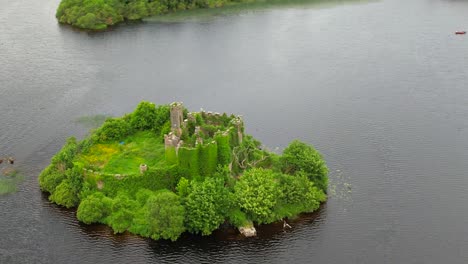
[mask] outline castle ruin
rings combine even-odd
[[[184,107],[181,101],[170,104],[170,114],[171,130],[168,134],[164,136],[165,148],[175,148],[177,154],[180,147],[191,147],[183,144],[185,143],[181,138],[183,133],[187,133],[187,129],[189,123],[196,124],[197,120],[196,116],[200,115],[207,124],[212,125],[220,125],[222,118],[226,116],[216,112],[214,113],[210,111],[206,112],[202,109],[198,112],[191,112],[187,113],[187,119],[184,120]],[[241,116],[230,116],[229,127],[226,131],[220,131],[224,136],[228,135],[230,131],[234,130],[235,136],[238,144],[241,144],[243,139],[243,121]],[[200,125],[196,125],[193,134],[197,135],[194,145],[203,145],[203,139],[200,135],[206,132]]]

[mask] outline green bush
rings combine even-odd
[[[140,206],[144,206],[149,198],[153,195],[154,195],[154,192],[150,190],[145,188],[142,188],[138,190],[135,196],[136,197],[136,201],[138,202]]]
[[[102,222],[105,217],[107,217],[110,212],[109,202],[106,204],[104,201],[105,197],[101,192],[96,192],[82,200],[78,207],[77,216],[78,220],[84,223],[88,224]]]
[[[122,5],[120,1],[110,0],[62,0],[56,12],[56,16],[59,22],[73,25],[82,28],[100,30],[98,29],[103,29],[110,25],[123,21],[124,17],[119,12],[119,10]]]
[[[246,226],[249,222],[249,221],[246,214],[238,208],[234,208],[230,210],[227,215],[227,218],[230,224],[231,224],[235,227],[241,227]]]
[[[55,165],[64,165],[63,169],[68,169],[73,167],[73,161],[77,153],[78,147],[78,145],[76,139],[77,138],[71,137],[67,139],[66,143],[58,153],[52,158],[52,162],[51,163]]]
[[[186,209],[186,219],[188,230],[194,233],[200,233],[203,235],[209,235],[224,221],[226,213],[226,209],[229,205],[227,190],[224,187],[224,183],[223,179],[207,178],[202,182],[197,182],[193,181],[191,185],[190,192],[186,199],[185,205]]]
[[[111,226],[115,233],[121,233],[127,230],[131,226],[135,210],[139,207],[137,202],[131,199],[124,193],[119,193],[113,200],[111,209],[112,211],[110,215],[107,219],[107,223]]]
[[[98,142],[118,141],[132,133],[132,128],[127,119],[121,118],[111,118],[106,120],[102,126],[97,130],[94,135]]]
[[[311,146],[297,140],[295,140],[289,144],[289,145],[284,151],[280,159],[280,164],[281,168],[284,173],[293,175],[300,171],[304,172],[311,181],[319,188],[326,193],[328,185],[328,169],[324,160],[318,151],[317,151]]]
[[[51,193],[53,193],[58,185],[64,180],[66,179],[66,175],[65,175],[64,171],[59,171],[54,164],[50,164],[43,170],[39,176],[39,182],[41,190]]]
[[[183,198],[187,197],[190,192],[190,181],[183,177],[182,177],[177,185],[176,190],[178,195]]]
[[[161,139],[164,143],[164,136],[169,134],[171,131],[171,125],[170,121],[166,121],[159,129],[160,130],[159,133]]]
[[[276,205],[280,190],[273,171],[269,170],[254,168],[245,172],[240,178],[234,188],[237,202],[241,209],[247,214],[249,218],[258,223],[269,223],[275,220],[273,214],[273,209]]]
[[[52,194],[59,185],[67,178],[66,171],[73,167],[73,161],[77,153],[78,149],[78,145],[75,138],[71,136],[67,141],[60,151],[51,159],[51,164],[42,171],[39,176],[39,182],[41,190],[46,191]]]
[[[319,208],[321,202],[326,201],[326,195],[310,181],[304,173],[299,173],[294,176],[283,174],[278,175],[280,187],[280,194],[278,198],[278,203],[274,210],[277,219],[295,216],[302,212],[312,212]]]
[[[157,112],[156,108],[154,104],[150,102],[149,102],[144,101],[140,102],[136,109],[131,116],[130,123],[131,121],[131,125],[134,129],[141,130],[149,130],[153,129],[155,125],[155,121],[157,116]]]
[[[74,193],[73,188],[74,187],[70,184],[69,180],[63,180],[57,187],[54,192],[50,195],[49,199],[54,202],[58,204],[66,207],[69,208],[73,207],[77,205],[79,201],[78,196]]]
[[[167,134],[170,132],[170,106],[168,105],[160,105],[156,107],[156,112],[154,121],[153,128],[157,133],[161,133],[162,135]]]
[[[168,191],[162,191],[149,198],[146,206],[148,214],[147,217],[147,221],[149,225],[150,237],[154,239],[161,239],[159,238],[168,239],[175,241],[185,230],[184,222],[185,216],[185,209],[181,204],[180,198],[175,193]]]

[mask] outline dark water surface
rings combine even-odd
[[[455,36],[454,30],[468,30],[468,2],[443,0],[388,0],[320,6],[277,8],[185,22],[132,24],[99,34],[88,34],[57,25],[54,14],[59,1],[0,0],[0,156],[14,155],[18,161],[14,165],[24,173],[25,179],[16,193],[0,196],[0,263],[159,263],[185,262],[279,263],[468,263],[468,36]],[[163,104],[181,100],[190,108],[244,114],[248,131],[271,148],[284,148],[290,140],[297,138],[313,144],[324,154],[331,170],[331,197],[319,212],[292,223],[293,229],[285,233],[278,225],[262,227],[256,239],[239,239],[236,234],[217,234],[207,237],[187,236],[175,243],[152,241],[129,235],[114,236],[108,227],[80,225],[75,218],[75,213],[50,204],[38,188],[37,176],[69,135],[84,136],[87,128],[74,121],[80,117],[96,115],[120,115],[133,109],[141,99]]]

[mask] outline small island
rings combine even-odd
[[[68,24],[79,28],[93,30],[102,30],[110,26],[117,24],[126,20],[139,20],[146,17],[172,13],[184,10],[190,10],[204,8],[216,8],[228,5],[234,5],[240,3],[246,3],[253,2],[253,0],[172,0],[103,0],[61,0],[60,4],[56,12],[56,17],[60,23]]]
[[[116,233],[129,232],[154,239],[169,239],[175,241],[184,231],[207,236],[222,225],[231,225],[248,237],[256,234],[254,224],[265,224],[296,216],[302,213],[317,210],[327,197],[328,169],[321,155],[311,146],[296,140],[290,143],[281,155],[269,151],[250,135],[245,134],[243,119],[239,116],[200,111],[191,113],[180,103],[157,106],[153,103],[142,101],[134,112],[119,118],[110,118],[79,143],[75,138],[70,138],[39,176],[41,190],[50,193],[49,200],[67,208],[77,207],[77,219],[85,224],[98,223],[109,225]]]

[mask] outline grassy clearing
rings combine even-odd
[[[154,166],[158,166],[165,162],[165,154],[164,145],[158,135],[156,135],[150,131],[141,131],[143,132],[138,132],[124,139],[119,143],[96,144],[90,148],[88,152],[81,155],[78,159],[79,161],[84,163],[88,168],[105,173],[114,174],[132,174],[139,173],[139,165],[143,163],[151,167]]]

